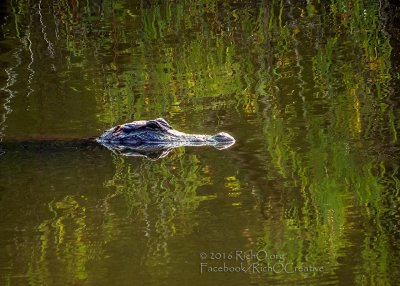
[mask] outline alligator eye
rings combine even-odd
[[[147,124],[147,128],[148,127],[152,129],[157,129],[159,127],[156,123],[152,122],[150,122]]]
[[[123,125],[120,125],[116,126],[116,127],[112,133],[113,137],[114,136],[121,132],[123,127]]]

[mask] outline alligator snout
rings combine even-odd
[[[213,145],[216,149],[220,150],[229,148],[230,147],[234,144],[235,144],[235,140],[232,136],[227,133],[223,132],[218,133],[218,134],[211,136],[210,137],[207,141],[213,143],[210,145]]]
[[[234,143],[235,141],[235,140],[232,136],[227,133],[223,132],[221,132],[217,134],[212,136],[211,137],[212,140],[217,142],[218,143]]]

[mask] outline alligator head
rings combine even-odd
[[[112,151],[128,156],[143,156],[152,159],[157,159],[165,156],[174,148],[182,146],[212,146],[218,149],[225,149],[231,146],[235,143],[235,139],[227,133],[223,132],[213,135],[187,134],[173,129],[163,118],[146,121],[136,121],[116,126],[107,130],[95,140]]]

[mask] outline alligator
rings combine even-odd
[[[128,156],[143,156],[152,159],[158,159],[166,156],[172,149],[183,146],[212,146],[219,150],[225,149],[231,146],[235,143],[235,139],[230,135],[224,132],[221,132],[215,135],[211,135],[189,134],[178,131],[169,125],[167,121],[162,118],[145,121],[137,121],[115,126],[105,131],[102,135],[95,139],[97,142],[114,152]]]
[[[12,142],[0,142],[0,155],[4,149],[15,149],[15,147],[22,147],[25,149],[43,150],[69,148],[76,148],[80,146],[96,147],[103,146],[115,153],[126,156],[137,156],[144,157],[151,160],[156,160],[166,156],[169,152],[175,148],[183,146],[212,146],[219,150],[228,148],[235,143],[235,139],[230,135],[224,132],[219,133],[215,135],[209,135],[189,134],[178,131],[172,128],[167,121],[161,118],[145,121],[136,121],[115,126],[107,130],[97,138],[81,139],[71,139],[67,140],[43,138],[40,140],[20,140]]]

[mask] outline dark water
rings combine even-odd
[[[0,45],[0,134],[3,144],[0,162],[0,285],[396,285],[400,278],[400,258],[399,102],[398,40],[388,18],[388,2],[370,1],[279,1],[248,2],[234,1],[174,1],[164,5],[154,1],[9,1],[0,5],[1,40]],[[233,135],[238,143],[226,150],[217,150],[211,147],[179,148],[157,161],[120,156],[100,147],[68,144],[72,139],[93,137],[116,123],[163,117],[179,131],[209,134],[225,131]],[[54,145],[37,142],[54,139],[66,142]]]

